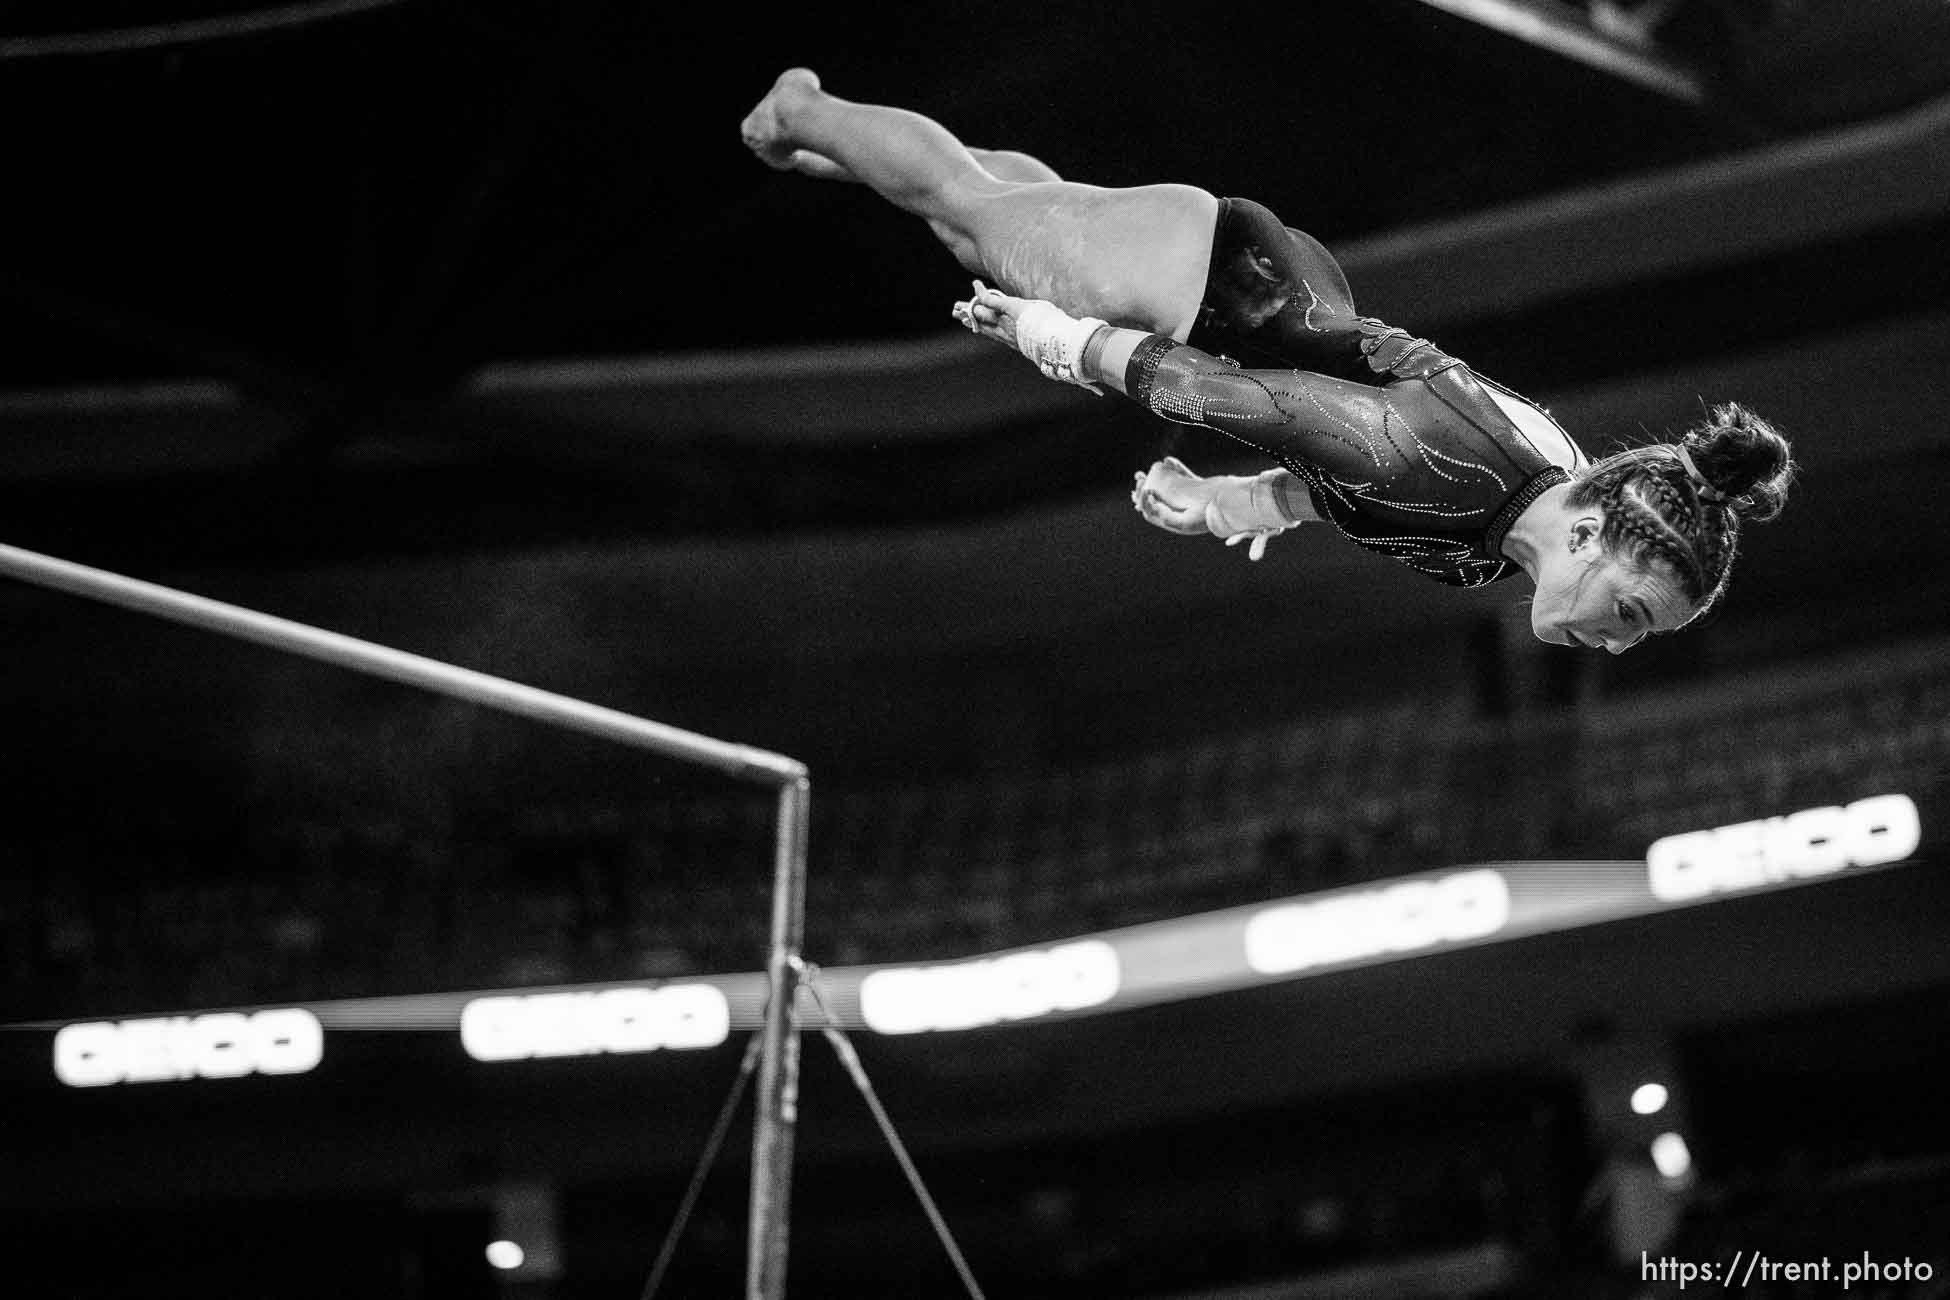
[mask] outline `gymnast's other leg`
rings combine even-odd
[[[849,102],[826,93],[810,69],[787,70],[741,124],[745,143],[769,166],[821,177],[863,183],[900,208],[923,219],[964,268],[1019,296],[1048,299],[1071,313],[1183,339],[1195,322],[1204,290],[1218,210],[1218,199],[1198,187],[1170,184],[1109,188],[1061,180],[1040,161],[1013,151],[971,151],[941,124],[910,110]]]

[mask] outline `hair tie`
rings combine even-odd
[[[1727,493],[1712,485],[1697,468],[1687,448],[1682,445],[1676,445],[1675,450],[1689,480],[1693,483],[1701,500],[1710,503],[1721,503],[1727,499]]]

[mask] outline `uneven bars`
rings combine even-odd
[[[722,741],[438,661],[136,579],[0,544],[0,573],[25,582],[259,644],[535,720],[713,767],[735,776],[768,781],[778,788],[778,816],[768,972],[770,996],[764,1020],[753,1156],[747,1286],[749,1300],[784,1300],[791,1167],[798,1092],[799,1040],[793,1009],[804,922],[810,784],[806,767],[798,761],[758,749]]]

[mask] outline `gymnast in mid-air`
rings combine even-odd
[[[970,149],[936,121],[905,109],[845,101],[826,92],[810,69],[784,72],[741,124],[745,144],[770,167],[865,185],[925,222],[965,269],[981,277],[953,314],[968,329],[1019,350],[1048,377],[1101,392],[1107,386],[1172,422],[1218,431],[1267,455],[1279,466],[1260,474],[1202,477],[1170,457],[1138,476],[1132,499],[1145,519],[1176,534],[1214,534],[1260,558],[1268,538],[1304,522],[1327,520],[1349,539],[1448,585],[1477,586],[1522,573],[1534,582],[1532,631],[1545,642],[1623,652],[1649,635],[1678,630],[1712,607],[1725,591],[1744,521],[1770,520],[1781,511],[1796,468],[1786,438],[1740,404],[1720,404],[1676,442],[1641,445],[1593,461],[1543,409],[1404,330],[1358,314],[1343,271],[1321,244],[1256,203],[1178,184],[1107,188],[1063,180],[1041,161],[1020,152]]]

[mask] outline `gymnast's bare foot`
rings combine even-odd
[[[779,170],[797,171],[816,178],[857,183],[857,178],[841,164],[816,152],[797,147],[790,139],[782,119],[782,113],[793,99],[820,90],[819,78],[809,68],[795,67],[782,73],[766,96],[750,111],[741,124],[741,135],[747,147],[769,166]]]

